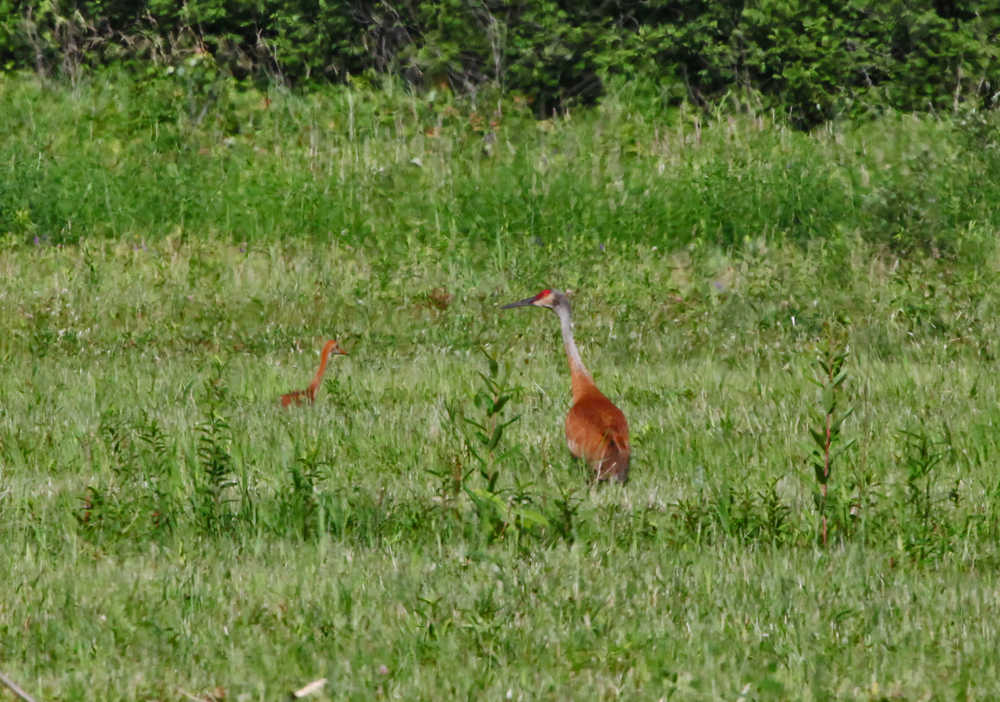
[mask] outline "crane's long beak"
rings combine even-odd
[[[526,299],[504,305],[500,309],[506,309],[518,307],[523,306],[530,306],[534,304],[535,297],[531,297]]]

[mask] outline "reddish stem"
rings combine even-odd
[[[830,467],[830,451],[832,430],[831,426],[832,422],[832,413],[828,412],[826,416],[826,438],[824,452],[824,480],[821,486],[823,512],[822,519],[822,542],[825,547],[827,543],[827,523],[825,511],[826,509],[827,487]],[[833,373],[835,366],[831,363],[829,374],[829,383],[833,381]],[[832,392],[836,391],[835,387]]]

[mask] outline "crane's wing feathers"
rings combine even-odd
[[[598,480],[612,480],[623,483],[627,481],[630,459],[629,431],[626,417],[608,398],[598,392],[586,396],[574,404],[566,418],[566,439],[571,452],[594,466]]]

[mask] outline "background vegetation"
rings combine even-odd
[[[0,667],[45,700],[276,700],[314,678],[329,679],[317,699],[970,699],[1000,696],[998,641],[1000,502],[997,373],[1000,153],[996,108],[1000,6],[995,2],[522,3],[82,2],[0,2],[0,554]],[[569,384],[554,319],[540,311],[499,312],[498,305],[553,285],[571,291],[584,360],[630,420],[636,459],[628,487],[589,488],[561,439]],[[280,411],[276,398],[307,383],[326,337],[339,337],[352,355],[335,358],[316,406]]]
[[[997,696],[999,483],[997,422],[997,130],[993,114],[898,115],[799,132],[768,110],[659,109],[631,84],[617,84],[598,106],[538,121],[525,101],[414,92],[389,79],[378,92],[352,84],[302,93],[238,83],[207,54],[134,76],[124,70],[65,82],[17,73],[0,78],[0,326],[0,611],[0,666],[46,700],[276,699],[314,678],[327,677],[326,698],[685,699],[963,699]],[[541,312],[500,313],[497,305],[555,284],[572,291],[582,352],[600,384],[630,417],[636,459],[629,487],[590,489],[560,435],[569,384],[554,320]],[[277,397],[308,382],[326,336],[342,338],[352,355],[335,361],[316,406],[281,412]]]
[[[351,77],[401,76],[416,86],[444,85],[471,96],[488,87],[516,91],[534,100],[533,109],[541,117],[572,104],[592,104],[616,77],[641,82],[647,100],[671,107],[689,100],[703,109],[747,93],[756,108],[781,110],[800,125],[811,126],[831,117],[879,112],[887,108],[949,112],[996,106],[1000,71],[1000,3],[996,0],[948,0],[823,2],[815,0],[720,0],[617,0],[613,2],[528,0],[511,3],[489,0],[316,2],[311,0],[193,0],[189,2],[112,0],[4,0],[0,5],[0,64],[12,68],[30,67],[45,76],[60,73],[74,81],[91,68],[120,64],[140,71],[149,64],[176,66],[190,52],[208,53],[237,78],[268,76],[286,84],[344,82]]]
[[[892,115],[876,121],[831,123],[810,133],[792,130],[780,114],[718,111],[710,120],[692,109],[661,110],[644,102],[633,85],[622,85],[597,108],[537,122],[524,100],[507,98],[477,105],[443,91],[417,95],[388,79],[381,91],[340,86],[300,95],[239,85],[204,54],[136,78],[115,74],[81,82],[73,90],[49,89],[33,78],[9,77],[0,81],[0,162],[3,170],[0,215],[11,241],[70,243],[85,235],[155,241],[170,235],[206,237],[256,244],[290,236],[401,250],[416,242],[444,250],[458,243],[494,242],[499,233],[550,244],[582,238],[596,245],[614,240],[673,248],[691,243],[730,246],[763,236],[793,242],[861,240],[921,254],[952,250],[998,223],[1000,157],[995,117],[989,112],[947,118]]]

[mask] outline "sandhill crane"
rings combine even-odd
[[[583,458],[594,471],[594,478],[598,481],[610,480],[622,484],[628,483],[630,455],[628,423],[624,415],[597,387],[581,359],[572,334],[571,307],[566,295],[558,290],[544,290],[533,297],[505,305],[501,309],[525,306],[545,307],[554,311],[560,319],[564,346],[569,360],[572,385],[572,406],[566,418],[565,429],[568,447],[574,457]]]
[[[295,391],[281,396],[281,406],[286,407],[293,404],[297,405],[301,405],[304,399],[310,404],[314,403],[315,399],[315,395],[323,379],[330,354],[347,355],[340,347],[336,340],[328,340],[325,345],[322,352],[320,364],[317,372],[313,380],[308,387],[304,390]]]

